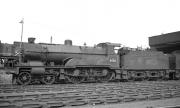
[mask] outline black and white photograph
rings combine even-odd
[[[180,0],[1,0],[0,3],[0,108],[179,108],[180,106],[180,13]]]

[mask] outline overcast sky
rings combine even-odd
[[[21,30],[21,26],[20,22],[23,17],[24,19],[24,30],[23,41],[27,41],[27,37],[35,37],[37,42],[50,42],[50,37],[53,36],[53,43],[63,44],[65,39],[71,39],[74,45],[83,45],[85,41],[88,46],[92,46],[101,42],[105,42],[120,43],[126,46],[133,47],[141,46],[146,47],[148,46],[148,37],[156,35],[160,35],[162,33],[174,32],[180,30],[180,0],[0,0],[0,38],[1,42],[6,43],[12,43],[15,41],[20,41]]]

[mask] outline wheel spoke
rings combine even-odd
[[[78,84],[82,82],[83,80],[84,82],[84,78],[80,76],[69,76],[70,82],[75,83],[73,84]]]
[[[55,81],[55,75],[44,75],[42,79],[42,82],[45,84],[53,84]]]
[[[101,76],[99,77],[99,81],[104,83],[107,82],[111,81],[115,75],[114,72],[110,72],[106,70],[107,72],[105,76]],[[102,73],[104,71],[103,69]]]
[[[80,76],[81,71],[78,69],[73,70],[69,71],[66,77],[67,78],[69,82],[76,84],[80,83],[84,81],[84,77],[82,76]]]
[[[30,84],[31,80],[31,74],[28,72],[20,72],[20,73],[17,78],[17,83],[19,83],[21,85],[26,85]]]

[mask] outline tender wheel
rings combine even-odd
[[[84,81],[85,78],[82,76],[80,76],[81,72],[79,69],[75,69],[75,70],[67,73],[69,74],[65,77],[69,80],[68,81],[74,84],[78,84]]]
[[[127,78],[128,76],[127,80],[128,82],[132,82],[135,81],[135,78],[133,74],[135,72],[128,71],[127,74],[128,75]]]
[[[31,83],[31,74],[28,72],[20,72],[18,76],[17,77],[17,83],[21,85],[27,85]]]
[[[105,83],[110,81],[115,77],[115,73],[113,72],[111,72],[106,69],[104,69],[103,71],[102,69],[102,73],[105,75],[99,77],[99,79],[98,77],[99,81]]]
[[[55,75],[44,75],[42,79],[42,82],[45,84],[49,85],[54,83],[56,78]]]

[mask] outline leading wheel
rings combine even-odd
[[[31,83],[31,74],[28,72],[20,72],[18,76],[17,77],[17,83],[21,85],[27,85]]]
[[[55,75],[44,75],[42,79],[42,82],[45,84],[49,85],[54,83],[56,78]]]

